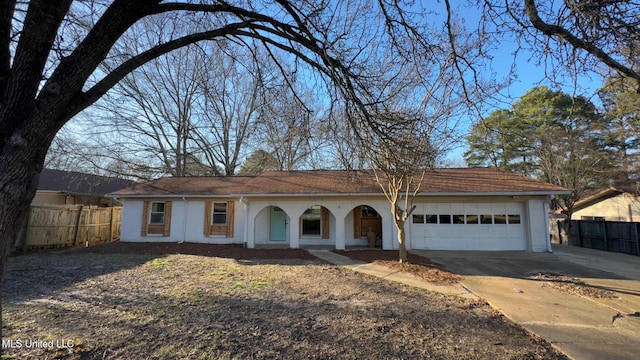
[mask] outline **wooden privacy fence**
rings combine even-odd
[[[30,211],[28,219],[22,232],[22,238],[19,245],[22,249],[75,246],[81,244],[89,245],[97,243],[110,241],[120,237],[120,233],[122,218],[122,207],[104,207],[73,205],[32,205]]]
[[[640,223],[632,222],[603,221],[571,220],[571,224],[568,234],[568,243],[571,245],[607,251],[624,253],[638,256],[640,253],[640,244],[639,240],[640,228]],[[563,222],[557,222],[558,230],[563,226]]]

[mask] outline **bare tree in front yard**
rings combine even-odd
[[[419,115],[399,113],[385,113],[375,117],[380,123],[380,130],[386,135],[382,137],[369,137],[370,146],[369,155],[373,166],[376,179],[390,204],[392,217],[396,228],[400,262],[407,262],[405,224],[416,207],[413,203],[416,196],[421,191],[426,170],[433,166],[436,154],[430,143],[429,129],[421,129],[422,122]]]
[[[435,46],[417,62],[409,64],[395,64],[403,71],[397,72],[377,89],[385,99],[364,123],[357,117],[351,123],[354,138],[367,156],[378,182],[391,206],[391,212],[397,233],[400,262],[407,262],[405,224],[415,210],[414,201],[419,194],[429,190],[429,183],[424,181],[426,172],[433,168],[441,155],[452,149],[460,140],[460,123],[464,113],[468,113],[479,101],[479,94],[465,86],[466,79],[462,75],[466,63],[476,56],[473,45],[464,46],[456,50],[456,55],[447,52],[447,36],[437,41],[439,34],[434,33],[431,38],[442,46]],[[486,94],[493,88],[488,86],[482,89]],[[380,70],[384,73],[385,63],[381,63]],[[469,37],[465,41],[474,41]]]

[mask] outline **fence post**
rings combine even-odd
[[[639,223],[635,223],[635,222],[631,224],[633,224],[635,236],[636,254],[638,256],[640,256],[640,242],[638,236],[638,227]]]
[[[608,236],[607,231],[606,220],[602,220],[602,222],[604,229],[604,251],[608,251]]]
[[[73,245],[76,246],[77,244],[79,232],[81,217],[83,210],[84,205],[80,205],[78,214],[76,220],[76,226],[74,230],[74,238]]]
[[[582,238],[581,233],[581,221],[576,221],[571,225],[573,225],[577,227],[578,243],[579,248],[580,247],[584,247]]]
[[[110,216],[110,222],[109,237],[109,241],[110,243],[113,239],[114,229],[115,219],[114,221],[115,215],[115,207],[111,207]]]

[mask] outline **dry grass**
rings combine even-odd
[[[3,340],[41,339],[46,341],[72,339],[75,346],[49,349],[5,348],[5,355],[25,359],[352,359],[370,358],[409,359],[429,358],[450,359],[556,359],[564,358],[547,343],[530,335],[482,303],[423,291],[310,260],[237,259],[194,255],[95,254],[70,252],[62,254],[46,253],[9,258],[3,290]]]

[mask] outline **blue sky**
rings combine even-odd
[[[545,72],[549,73],[554,64],[549,61],[545,64],[545,59],[539,59],[539,55],[520,49],[518,53],[514,58],[514,53],[517,49],[517,42],[505,40],[495,45],[495,49],[491,53],[493,59],[490,65],[491,69],[487,69],[483,76],[489,76],[498,81],[507,81],[511,84],[501,90],[497,99],[492,105],[485,107],[485,114],[489,114],[494,110],[507,108],[533,87],[543,85],[555,89],[559,89],[570,95],[587,97],[597,105],[599,105],[599,99],[596,94],[597,90],[602,86],[603,78],[595,72],[578,75],[574,78],[568,75],[550,80]],[[465,166],[462,154],[466,148],[465,140],[461,139],[459,147],[449,152],[445,158],[446,166]],[[477,16],[477,10],[465,8],[462,14],[464,16],[466,25],[470,27],[474,26]],[[478,119],[471,117],[463,123],[470,127]],[[462,133],[468,132],[469,128],[458,129]],[[515,74],[510,74],[510,70],[515,64]],[[490,76],[490,71],[494,72],[495,76]]]

